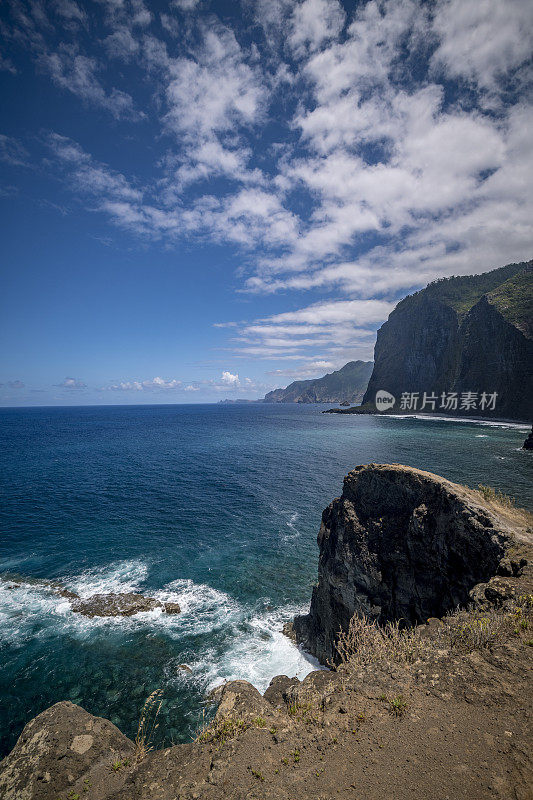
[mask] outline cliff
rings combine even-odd
[[[115,726],[68,702],[60,702],[28,722],[12,752],[0,764],[0,800],[279,800],[380,799],[418,800],[422,796],[460,800],[530,800],[533,775],[531,752],[531,669],[533,612],[532,517],[504,503],[428,473],[396,465],[366,465],[347,475],[343,495],[325,510],[320,535],[319,582],[311,605],[312,624],[294,622],[297,632],[305,627],[306,643],[319,654],[338,653],[334,669],[313,671],[302,681],[285,675],[276,676],[263,696],[244,680],[224,684],[211,699],[217,709],[193,742],[150,752],[149,741],[129,741]],[[388,620],[407,611],[424,624],[403,630],[356,616],[346,624],[351,609]],[[439,613],[465,599],[471,606],[440,619],[422,617],[429,612]]]
[[[276,389],[266,394],[263,402],[280,402],[303,403],[338,402],[357,403],[361,402],[372,371],[373,362],[351,361],[340,369],[317,379],[298,381],[292,383],[284,389]]]
[[[478,494],[429,473],[403,466],[370,464],[358,467],[345,477],[342,496],[334,500],[324,512],[318,537],[319,551],[318,582],[313,590],[310,613],[294,620],[294,631],[299,641],[324,664],[336,658],[336,643],[340,629],[346,632],[353,614],[364,615],[381,623],[398,620],[409,625],[425,622],[429,617],[441,617],[448,611],[467,603],[475,585],[488,580],[496,573],[512,538],[512,531],[508,523],[482,503]]]
[[[419,393],[418,408],[413,410],[420,410],[423,393],[434,394],[439,398],[435,409],[427,405],[425,411],[465,415],[465,409],[440,406],[441,393],[477,393],[479,399],[482,393],[498,393],[495,407],[478,408],[478,415],[515,419],[529,419],[531,415],[533,388],[533,261],[506,266],[481,275],[449,278],[438,281],[401,301],[378,331],[373,371],[362,404],[373,404],[377,390],[385,390],[397,398],[393,412],[398,411],[402,393]],[[475,416],[475,408],[467,412]]]

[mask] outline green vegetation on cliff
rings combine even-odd
[[[520,278],[528,280],[531,288],[531,274],[533,262],[522,262],[509,265],[484,273],[477,275],[460,276],[440,279],[431,283],[420,292],[405,299],[409,300],[418,296],[423,292],[453,308],[461,320],[479,300],[484,295],[495,292],[504,285],[512,286],[515,281]]]
[[[423,395],[448,393],[496,394],[496,407],[482,410],[484,416],[528,420],[531,414],[533,346],[533,261],[512,264],[478,275],[455,277],[438,280],[400,302],[377,333],[374,369],[362,403],[373,404],[377,390],[386,390],[399,400],[404,393]],[[460,413],[465,410],[459,406],[446,408],[445,413]],[[423,410],[443,412],[442,406]]]

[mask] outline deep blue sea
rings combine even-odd
[[[513,495],[520,504],[533,507],[533,455],[520,450],[527,426],[417,418],[324,415],[319,405],[263,405],[259,404],[0,409],[0,573],[14,573],[26,579],[55,579],[84,596],[100,592],[137,590],[156,598],[178,600],[183,613],[173,617],[153,611],[125,619],[88,619],[71,612],[69,603],[37,583],[13,588],[0,580],[0,749],[5,754],[29,719],[56,701],[67,699],[108,718],[133,737],[144,698],[159,687],[165,692],[157,743],[189,740],[201,722],[205,692],[226,679],[244,678],[264,690],[275,673],[303,676],[315,666],[281,634],[281,625],[298,611],[307,609],[317,570],[317,535],[322,509],[341,492],[343,476],[356,465],[368,462],[399,462],[430,470],[468,485],[489,484]]]

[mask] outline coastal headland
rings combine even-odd
[[[473,490],[411,467],[371,464],[358,467],[345,478],[343,494],[324,511],[319,536],[319,573],[309,615],[287,625],[287,632],[317,655],[327,668],[312,672],[302,681],[282,674],[274,678],[263,696],[245,680],[224,684],[208,700],[215,712],[192,743],[150,751],[149,718],[159,699],[148,700],[135,743],[125,737],[114,725],[69,702],[57,703],[28,723],[13,750],[0,765],[0,797],[4,800],[175,800],[267,798],[418,798],[424,794],[438,799],[530,798],[533,773],[531,754],[531,658],[533,651],[533,531],[531,514],[516,508],[506,497],[487,487]]]

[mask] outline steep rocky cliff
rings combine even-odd
[[[324,663],[335,658],[335,644],[340,630],[346,630],[354,613],[363,614],[382,623],[399,619],[409,624],[424,622],[431,617],[439,617],[469,600],[469,594],[476,584],[486,581],[496,573],[512,534],[507,524],[481,503],[478,494],[429,473],[403,466],[370,464],[358,467],[346,476],[342,494],[324,511],[318,538],[319,550],[318,584],[313,589],[310,614],[295,618],[294,630],[298,640]]]
[[[378,332],[375,350],[375,364],[362,404],[373,404],[377,390],[386,390],[397,399],[394,411],[398,410],[402,393],[419,393],[418,411],[424,392],[439,397],[435,410],[429,405],[423,410],[465,415],[465,408],[440,408],[441,393],[456,392],[460,395],[465,392],[497,394],[496,406],[477,409],[481,415],[517,419],[530,419],[533,402],[533,261],[507,266],[481,275],[451,278],[438,281],[401,301]]]
[[[305,403],[336,402],[359,403],[362,399],[372,371],[373,362],[351,361],[340,369],[321,378],[294,382],[284,389],[276,389],[266,394],[263,402],[286,402]]]

